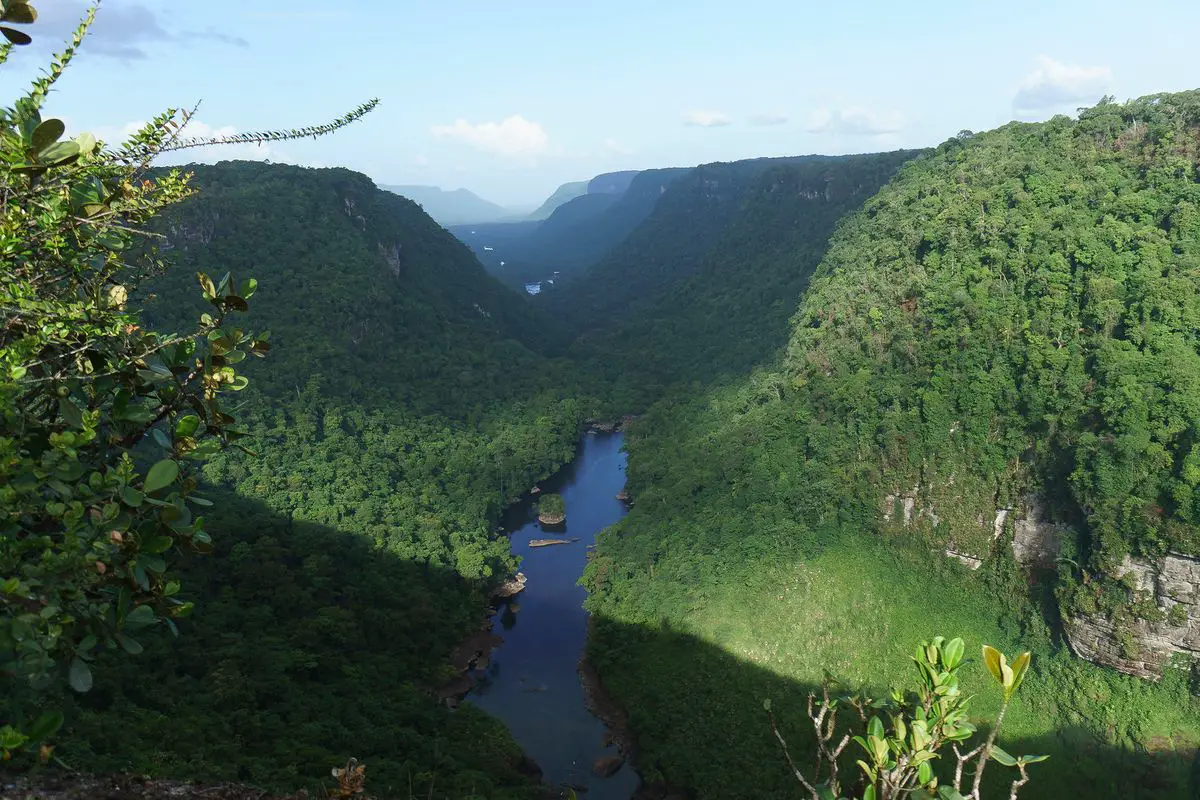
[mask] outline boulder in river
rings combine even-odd
[[[620,770],[624,763],[624,758],[619,755],[613,755],[611,756],[603,756],[595,760],[593,764],[593,773],[602,778],[608,778]]]
[[[519,572],[514,576],[507,580],[495,588],[492,593],[492,597],[498,599],[506,599],[514,596],[523,591],[527,583],[527,578],[523,573]]]

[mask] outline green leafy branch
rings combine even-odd
[[[991,731],[982,743],[965,752],[959,748],[975,735],[978,729],[968,718],[970,698],[961,692],[957,671],[964,665],[964,641],[939,637],[918,646],[913,657],[918,673],[918,687],[906,692],[894,688],[886,698],[831,694],[836,682],[827,677],[820,697],[810,692],[807,712],[817,739],[817,771],[810,779],[798,768],[777,725],[769,700],[763,702],[774,734],[783,749],[789,768],[813,800],[838,800],[843,797],[838,762],[850,741],[856,743],[863,754],[856,762],[862,783],[861,800],[896,800],[909,796],[918,800],[981,800],[982,779],[989,760],[1019,770],[1019,776],[1011,784],[1009,797],[1015,799],[1028,780],[1027,766],[1045,760],[1047,756],[1012,756],[994,743],[1009,704],[1030,666],[1031,654],[1022,652],[1010,665],[1003,654],[986,644],[982,649],[983,662],[1003,691],[1003,704]],[[841,731],[836,720],[840,708],[853,708],[863,729],[858,735]],[[934,767],[948,747],[955,758],[953,779],[942,784]],[[964,767],[975,761],[970,789],[963,795]]]

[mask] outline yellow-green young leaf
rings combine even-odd
[[[929,761],[922,761],[918,767],[918,780],[921,785],[927,785],[933,780],[933,771]]]
[[[95,148],[98,142],[92,134],[85,132],[77,136],[73,139],[79,147],[81,155],[89,155]]]
[[[983,645],[982,650],[982,657],[984,664],[995,680],[1003,686],[1004,684],[1004,677],[1002,668],[1003,656],[998,650],[988,645]]]
[[[864,792],[862,800],[876,800],[876,790],[874,785],[872,785],[867,787],[867,788]]]
[[[31,24],[36,21],[37,17],[36,10],[25,2],[10,2],[4,4],[4,14],[0,19],[6,22],[25,24]]]
[[[179,474],[179,465],[169,459],[164,459],[153,465],[147,474],[144,486],[144,492],[149,493],[157,491],[173,483]]]
[[[1017,656],[1012,663],[1013,679],[1012,685],[1009,690],[1010,694],[1015,692],[1019,687],[1028,668],[1031,662],[1031,653],[1027,651]]]
[[[1019,760],[1025,764],[1029,764],[1038,763],[1046,760],[1051,756],[1047,755],[1029,755],[1027,756],[1022,756]]]

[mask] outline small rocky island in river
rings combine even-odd
[[[538,504],[538,519],[542,524],[551,525],[557,525],[565,522],[565,504],[561,495],[552,493],[548,493],[541,497]]]

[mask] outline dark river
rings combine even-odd
[[[604,747],[606,727],[586,709],[577,666],[586,641],[587,615],[582,606],[587,593],[577,583],[586,563],[587,548],[600,530],[620,520],[626,509],[615,497],[624,486],[626,457],[621,450],[622,434],[587,434],[575,461],[540,486],[545,491],[562,493],[566,508],[566,524],[543,528],[536,519],[534,498],[510,509],[504,523],[511,533],[512,551],[522,558],[521,570],[529,580],[525,590],[500,610],[493,630],[505,640],[494,651],[484,679],[472,691],[467,699],[502,720],[529,756],[542,768],[547,784],[588,787],[584,800],[629,800],[640,780],[627,764],[608,779],[599,778],[591,772],[595,759],[617,754],[615,746]],[[576,543],[530,549],[529,540],[554,536],[580,539]]]

